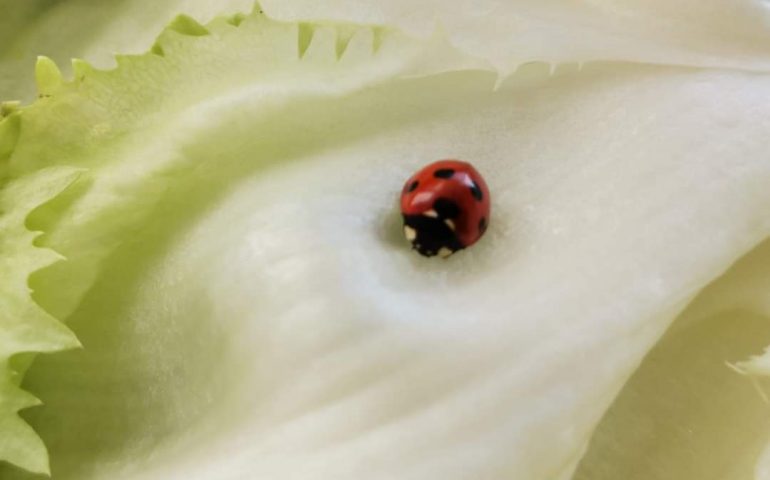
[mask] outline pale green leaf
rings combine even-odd
[[[40,59],[36,75],[45,97],[7,117],[0,142],[5,157],[8,221],[24,250],[7,261],[18,262],[16,288],[30,278],[38,304],[72,328],[86,348],[36,361],[25,385],[48,403],[26,416],[51,448],[54,479],[281,479],[570,478],[598,422],[640,362],[691,299],[770,232],[770,221],[759,206],[770,202],[770,165],[766,160],[768,77],[762,74],[620,63],[589,63],[583,68],[530,63],[503,81],[483,63],[452,50],[439,29],[426,40],[412,40],[390,28],[318,22],[278,23],[257,12],[202,23],[179,16],[143,56],[118,56],[116,70],[101,71],[82,61],[73,63],[73,80],[62,83],[53,62]],[[444,156],[472,160],[489,180],[495,200],[491,230],[479,245],[442,263],[416,257],[401,238],[395,202],[403,180],[420,165]],[[61,325],[43,313],[31,349],[14,351],[45,351],[75,344]],[[4,458],[38,471],[45,457],[34,437]],[[759,55],[746,64],[715,63],[763,70]],[[50,248],[68,259],[39,270],[53,259]],[[24,290],[23,307],[42,312]],[[633,55],[625,58],[667,63],[674,60]],[[24,478],[25,474],[6,468],[2,478]],[[685,50],[675,59],[701,64]],[[444,34],[458,43],[457,30],[445,26]],[[45,232],[32,247],[33,229]]]

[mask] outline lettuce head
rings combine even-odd
[[[770,342],[770,215],[770,159],[766,148],[770,132],[770,10],[761,0],[536,2],[360,0],[217,2],[200,0],[23,2],[0,1],[0,156],[0,478],[80,480],[401,479],[579,480],[770,479],[766,383],[770,360],[762,351]],[[396,200],[404,179],[427,162],[450,157],[472,161],[487,177],[493,198],[491,227],[481,243],[442,261],[415,256],[402,237]]]

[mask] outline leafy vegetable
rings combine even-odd
[[[618,60],[662,64],[763,71],[770,69],[770,52],[767,47],[770,40],[770,10],[763,0],[627,0],[574,2],[569,0],[511,0],[504,2],[493,0],[454,0],[449,8],[442,0],[322,0],[263,0],[262,5],[277,18],[296,21],[318,18],[394,24],[415,35],[424,35],[436,21],[444,26],[454,44],[466,51],[489,60],[500,70],[511,73],[524,61],[544,61],[552,63]]]
[[[575,478],[579,480],[609,479],[654,480],[669,478],[695,478],[766,479],[760,455],[769,442],[766,393],[770,384],[761,376],[748,381],[725,363],[734,365],[766,347],[770,331],[765,297],[769,279],[770,244],[766,241],[731,268],[727,273],[701,292],[676,321],[667,334],[648,356],[624,388],[592,437],[592,443]]]
[[[0,149],[3,153],[2,246],[16,281],[9,325],[38,323],[28,343],[7,353],[50,351],[76,345],[67,331],[36,306],[67,322],[85,348],[37,360],[24,383],[47,403],[26,416],[51,448],[55,479],[416,478],[570,478],[599,420],[642,359],[689,301],[740,257],[768,236],[770,221],[759,207],[770,200],[765,142],[770,129],[763,110],[770,93],[766,74],[622,63],[589,63],[583,68],[529,63],[504,80],[482,62],[456,52],[439,33],[427,40],[410,39],[389,28],[329,23],[279,23],[257,11],[218,19],[204,26],[183,15],[171,23],[146,55],[118,57],[117,69],[102,72],[81,61],[73,63],[74,80],[64,82],[51,60],[38,61],[37,80],[42,99],[3,120]],[[404,247],[393,200],[403,178],[426,161],[449,156],[472,160],[489,179],[495,200],[491,229],[482,243],[444,263],[417,258]],[[23,436],[0,445],[3,458],[31,471],[46,471],[41,443],[15,415],[32,401],[6,404],[5,399],[25,395],[11,384],[0,391],[2,413]],[[628,425],[621,396],[616,424],[609,416],[598,439],[613,438],[612,425]],[[582,473],[608,465],[600,453],[591,453]],[[5,469],[2,478],[24,478],[22,471]],[[49,267],[53,250],[67,258]],[[24,285],[30,272],[35,303]]]
[[[30,471],[47,472],[45,449],[41,441],[28,425],[17,416],[18,410],[38,404],[37,399],[20,389],[18,385],[27,365],[27,358],[19,355],[26,352],[50,352],[77,346],[78,342],[66,328],[38,307],[31,299],[26,280],[30,273],[54,262],[58,258],[52,251],[33,247],[32,242],[35,235],[24,227],[24,219],[27,213],[60,192],[75,178],[76,172],[65,168],[50,168],[11,182],[0,192],[0,229],[3,233],[0,243],[3,253],[0,259],[4,275],[0,295],[2,306],[0,318],[0,369],[3,373],[0,390],[0,458],[9,459]],[[19,117],[13,116],[0,123],[5,144],[9,144],[18,129]]]
[[[70,0],[58,2],[47,0],[0,0],[0,73],[0,98],[31,100],[36,93],[34,86],[34,69],[36,57],[44,53],[61,65],[66,75],[72,74],[69,63],[72,57],[87,58],[94,65],[105,68],[115,66],[114,56],[116,52],[125,54],[145,52],[158,34],[177,13],[184,12],[193,17],[207,21],[217,15],[231,14],[248,10],[254,5],[252,0],[173,0],[151,1],[119,0],[111,1],[89,0]]]

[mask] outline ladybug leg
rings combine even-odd
[[[417,233],[415,229],[414,228],[410,226],[405,224],[404,227],[404,234],[408,241],[413,242],[414,242],[417,237]]]

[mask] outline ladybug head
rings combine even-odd
[[[432,256],[437,255],[445,257],[464,247],[456,235],[456,220],[459,214],[459,208],[456,203],[449,199],[439,197],[433,203],[431,208],[419,214],[404,214],[404,233],[407,239],[411,242],[414,249],[424,256]]]

